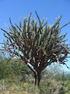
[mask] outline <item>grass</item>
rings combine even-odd
[[[48,79],[42,80],[40,88],[39,89],[36,85],[35,87],[34,84],[30,82],[22,82],[15,80],[7,79],[4,79],[0,80],[0,94],[70,94],[70,80],[65,81],[67,80],[65,80],[63,85],[62,81],[58,81],[54,79]],[[57,92],[61,91],[60,92],[60,93]],[[63,90],[62,88],[63,86]]]
[[[0,80],[0,94],[39,94],[39,89],[38,88],[34,86],[35,85],[27,82],[11,81],[9,78],[9,80],[5,79],[6,80],[2,79],[4,80]]]

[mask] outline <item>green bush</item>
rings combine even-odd
[[[12,73],[11,71],[12,71],[9,65],[4,61],[2,62],[0,62],[0,79],[4,79],[9,77]]]
[[[25,80],[26,79],[26,75],[29,75],[31,72],[27,66],[26,65],[19,62],[14,62],[14,60],[7,62],[9,60],[3,59],[5,60],[1,60],[0,63],[0,79],[4,79],[9,78],[13,79],[14,78],[20,78],[20,80]]]

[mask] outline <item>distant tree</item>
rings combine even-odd
[[[1,29],[5,34],[4,33],[5,39],[4,50],[10,53],[11,57],[12,56],[16,55],[17,56],[33,71],[35,80],[35,85],[36,85],[40,86],[39,85],[41,78],[41,74],[44,69],[52,63],[53,63],[57,62],[55,63],[63,64],[67,66],[65,62],[66,59],[68,55],[70,50],[69,49],[68,44],[66,44],[65,38],[66,34],[62,35],[61,33],[61,29],[65,26],[67,25],[67,24],[61,27],[60,24],[61,17],[58,18],[55,23],[51,26],[47,25],[49,24],[43,20],[41,21],[37,13],[36,11],[36,15],[38,19],[38,21],[34,20],[31,15],[27,18],[25,18],[23,22],[18,25],[16,24],[13,25],[10,19],[10,22],[11,26],[10,26],[8,31],[7,31],[3,29]]]

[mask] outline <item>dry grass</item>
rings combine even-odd
[[[38,88],[33,85],[34,84],[20,82],[14,83],[16,82],[8,83],[4,81],[1,81],[0,86],[0,94],[39,94],[39,92]]]
[[[0,91],[0,94],[30,94],[25,91],[18,91],[16,90],[12,91],[14,90],[9,91],[5,90],[7,91]]]
[[[64,87],[62,81],[58,81],[54,79],[46,79],[42,81],[41,84],[40,88],[39,88],[35,86],[34,85],[33,83],[25,82],[14,82],[8,81],[8,82],[5,80],[1,80],[0,83],[0,94],[70,94],[70,81],[65,81],[64,83]],[[65,93],[60,93],[59,93],[63,86],[64,90]],[[63,90],[61,91],[63,92]]]

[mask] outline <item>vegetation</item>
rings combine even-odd
[[[34,82],[33,78],[30,73],[31,71],[29,73],[29,70],[27,66],[19,62],[16,62],[13,60],[9,62],[8,63],[6,59],[2,59],[4,60],[0,62],[0,94],[70,94],[70,75],[69,77],[70,73],[68,76],[66,76],[62,74],[60,74],[60,79],[58,73],[57,74],[56,72],[57,76],[53,76],[52,70],[51,72],[48,71],[50,70],[48,70],[43,73],[42,72],[43,77],[41,81],[41,84],[39,88],[36,86],[34,86],[33,82]],[[23,75],[23,80],[22,78]]]
[[[56,63],[54,62],[61,64],[65,64],[67,66],[65,62],[66,59],[69,53],[69,48],[67,43],[66,45],[65,38],[66,34],[62,35],[61,32],[61,30],[65,25],[61,27],[60,28],[60,23],[61,17],[57,19],[55,23],[51,26],[48,25],[47,22],[41,21],[37,13],[36,11],[36,15],[38,19],[38,21],[35,20],[31,18],[31,14],[28,18],[24,19],[23,23],[21,23],[18,25],[14,24],[16,25],[13,25],[10,19],[10,22],[11,26],[10,26],[8,31],[7,31],[3,29],[0,29],[5,32],[5,39],[6,41],[4,45],[4,50],[8,52],[8,54],[9,52],[12,58],[15,55],[19,57],[31,70],[34,74],[35,82],[35,86],[37,83],[38,87],[41,79],[41,77],[42,71],[48,66],[52,63]]]

